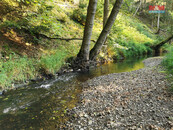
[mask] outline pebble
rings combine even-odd
[[[69,114],[74,115],[73,113],[77,113],[77,116],[71,119],[65,123],[64,129],[94,129],[101,129],[105,130],[110,129],[114,130],[125,129],[139,130],[148,129],[161,129],[170,130],[173,126],[173,96],[167,90],[168,84],[169,84],[164,73],[159,73],[159,71],[164,69],[160,64],[163,59],[159,57],[154,58],[145,59],[144,63],[146,67],[142,69],[130,72],[117,73],[113,74],[106,75],[94,78],[87,81],[83,84],[83,91],[80,97],[83,102],[76,107],[71,110]]]

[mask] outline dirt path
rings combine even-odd
[[[142,69],[130,72],[118,73],[97,77],[84,83],[83,92],[81,95],[81,104],[77,107],[70,111],[71,118],[65,125],[65,129],[93,130],[97,129],[101,130],[114,129],[122,130],[127,129],[141,130],[146,129],[160,130],[164,129],[168,130],[173,129],[173,95],[166,90],[169,85],[164,74],[160,72],[163,68],[159,65],[161,62],[162,58],[158,57],[159,58],[150,58],[144,61],[146,67]]]

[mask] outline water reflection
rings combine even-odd
[[[66,115],[68,110],[73,108],[78,103],[79,99],[78,94],[80,94],[82,90],[80,83],[88,79],[102,75],[106,74],[124,72],[135,70],[145,67],[141,61],[145,58],[131,59],[116,63],[105,64],[96,68],[91,69],[89,72],[83,73],[69,73],[58,77],[58,78],[47,81],[40,83],[34,84],[13,90],[9,91],[4,95],[0,97],[0,129],[42,129],[40,128],[49,129],[54,129],[58,127],[62,123],[69,119]]]
[[[96,68],[91,69],[89,72],[81,73],[79,73],[78,77],[77,77],[79,81],[86,81],[87,79],[99,76],[108,74],[115,73],[127,72],[137,70],[144,67],[144,64],[141,62],[147,57],[141,57],[134,59],[130,59],[122,61],[117,62],[119,63],[114,63],[104,64]]]

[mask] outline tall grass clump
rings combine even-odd
[[[20,81],[24,82],[25,80],[34,78],[37,75],[35,70],[34,63],[33,65],[34,61],[33,60],[26,57],[18,58],[17,59],[12,56],[10,56],[9,60],[5,61],[0,61],[0,87],[5,88],[10,88],[13,83],[16,83]]]
[[[171,89],[173,90],[173,47],[171,47],[168,53],[165,57],[162,63],[163,63],[164,67],[166,68],[166,72],[169,74],[169,78],[171,79],[172,84],[170,85],[172,85]]]
[[[65,62],[65,58],[67,57],[67,53],[64,51],[58,50],[52,54],[48,55],[42,56],[40,60],[40,64],[39,66],[46,72],[44,73],[51,74],[49,73],[54,74],[62,67],[62,66]]]
[[[163,59],[163,64],[167,70],[168,73],[173,74],[173,46],[171,49],[170,47],[169,53],[166,55],[164,61]]]

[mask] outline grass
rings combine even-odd
[[[57,71],[58,73],[58,71],[62,66],[63,65],[65,64],[65,59],[67,55],[67,53],[63,51],[59,50],[58,50],[54,52],[54,54],[42,56],[42,58],[40,60],[39,66],[43,69],[44,69],[46,73],[56,74]]]
[[[153,51],[147,46],[145,45],[155,42],[156,38],[151,32],[151,30],[144,24],[130,14],[120,12],[118,15],[118,17],[111,31],[111,33],[108,40],[108,46],[113,49],[109,49],[115,52],[113,53],[118,57],[122,57],[127,58],[133,56],[139,56],[150,53]],[[115,45],[116,44],[120,45],[118,47],[114,47]],[[147,32],[147,36],[146,34]]]
[[[9,59],[10,60],[4,61],[0,61],[0,85],[4,90],[4,88],[8,88],[12,87],[12,84],[18,81],[22,81],[24,82],[25,80],[34,78],[37,74],[36,68],[34,66],[34,60],[30,59],[26,57],[16,57],[11,55]]]
[[[167,72],[169,76],[168,76],[171,82],[171,86],[172,84],[171,89],[173,92],[173,47],[171,48],[170,48],[169,52],[165,57],[163,61],[163,64],[166,69],[166,73]]]
[[[88,1],[83,0],[85,4],[80,4],[79,8],[74,8],[74,6],[69,0],[68,6],[72,6],[73,8],[65,8],[62,6],[57,5],[60,4],[64,4],[63,0],[60,3],[56,4],[51,1],[46,1],[46,3],[41,5],[35,5],[31,8],[30,6],[28,9],[28,14],[23,17],[15,19],[7,19],[3,21],[0,27],[12,28],[16,28],[20,31],[21,28],[25,28],[31,32],[38,32],[46,35],[52,37],[75,38],[82,38],[86,15]],[[17,57],[12,54],[10,59],[6,61],[0,60],[0,86],[4,88],[10,87],[10,86],[17,81],[23,81],[34,78],[39,75],[40,69],[49,74],[54,74],[64,65],[67,58],[76,56],[79,50],[81,45],[81,41],[67,41],[53,40],[37,39],[36,43],[37,43],[42,50],[39,55],[39,57],[31,58],[26,57],[22,56]],[[99,56],[104,58],[109,57],[117,57],[114,59],[123,58],[127,58],[133,56],[137,56],[152,52],[151,49],[146,46],[146,44],[150,44],[155,42],[156,38],[155,36],[148,27],[136,18],[122,10],[121,10],[116,21],[111,30],[111,32],[107,40],[107,46],[108,56],[104,54],[107,54],[102,50]],[[96,41],[102,29],[103,1],[99,1],[97,10],[93,30],[92,39]],[[91,42],[91,48],[95,45]],[[28,43],[35,44],[29,41]]]
[[[79,46],[73,41],[69,42],[70,43],[63,42],[56,48],[42,50],[42,54],[41,57],[31,58],[24,56],[23,57],[15,55],[14,53],[9,55],[8,59],[5,60],[1,59],[0,60],[0,90],[3,89],[9,89],[13,87],[13,84],[18,83],[24,82],[29,79],[33,79],[37,77],[37,76],[41,77],[43,73],[44,74],[50,74],[54,75],[59,71],[62,66],[67,65],[65,61],[69,58],[74,56],[77,55]]]

